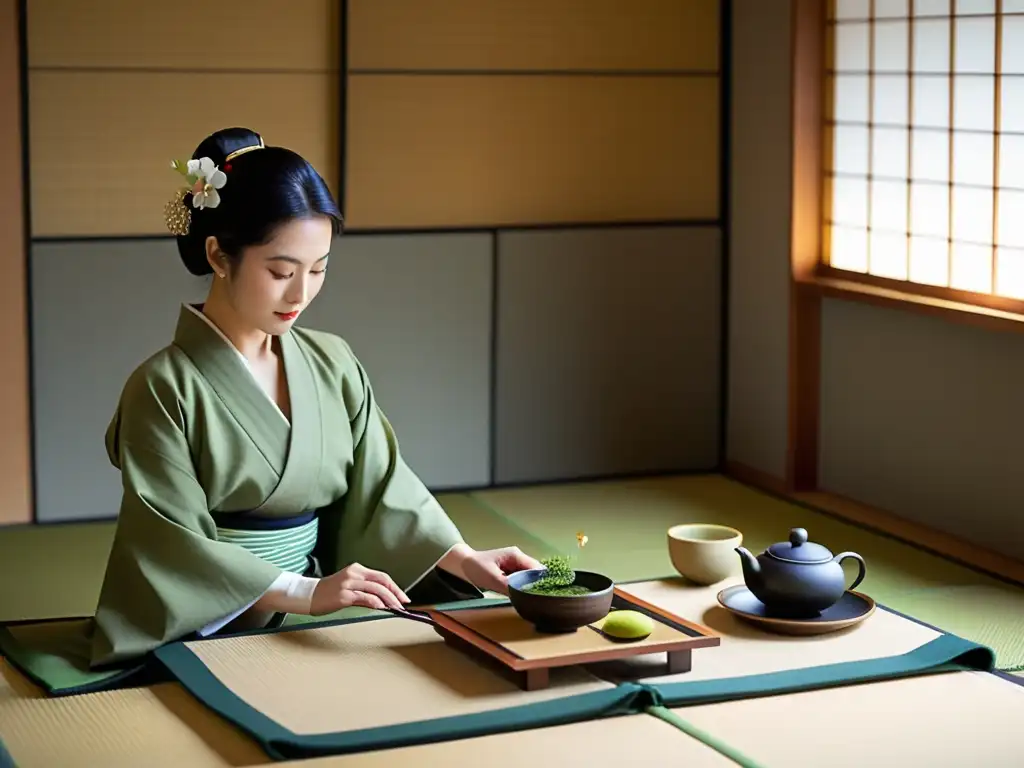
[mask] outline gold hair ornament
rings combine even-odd
[[[238,156],[252,151],[265,148],[263,139],[260,136],[258,144],[245,147],[236,150],[228,154],[225,159],[225,165]]]
[[[177,191],[173,199],[166,204],[164,209],[166,225],[169,231],[176,236],[184,236],[188,234],[191,222],[191,211],[184,202],[184,196],[189,192],[189,188],[183,187]]]

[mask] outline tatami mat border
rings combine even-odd
[[[648,687],[655,696],[657,705],[675,707],[765,696],[771,696],[927,674],[960,671],[992,671],[996,654],[991,649],[952,634],[944,634],[907,653],[893,656],[837,663],[776,672],[693,682],[647,683]]]
[[[659,705],[652,705],[645,708],[646,713],[660,719],[699,741],[728,758],[743,768],[766,768],[762,765],[716,736],[686,720],[669,708]]]
[[[0,741],[0,768],[17,768],[16,764],[9,752],[6,748],[1,738]]]

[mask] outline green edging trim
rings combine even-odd
[[[17,768],[17,765],[2,741],[0,738],[0,768]]]
[[[103,670],[83,670],[73,665],[71,661],[63,656],[24,646],[5,626],[0,626],[0,650],[8,662],[23,675],[45,691],[51,697],[77,695],[121,688],[142,686],[171,679],[159,676],[163,670],[148,657],[140,663],[125,667],[111,668]]]
[[[471,714],[356,730],[310,735],[295,734],[246,703],[216,678],[187,645],[179,643],[158,649],[156,656],[197,700],[251,736],[269,756],[277,760],[288,760],[342,754],[460,739],[537,727],[565,724],[636,712],[637,700],[645,696],[645,687],[635,684],[618,685],[603,691],[569,696],[559,699]]]
[[[646,708],[645,712],[664,721],[703,743],[744,768],[764,768],[764,766],[723,741],[709,732],[694,725],[671,710],[659,705],[653,705]]]
[[[648,687],[657,698],[657,704],[668,707],[685,706],[806,691],[932,673],[963,670],[990,671],[994,670],[995,654],[992,649],[953,635],[945,634],[905,654],[880,658],[838,663],[778,672],[691,682],[647,683]]]

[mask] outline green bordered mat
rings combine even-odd
[[[169,678],[166,670],[151,655],[136,663],[122,667],[97,670],[88,668],[90,618],[70,618],[31,622],[15,623],[0,627],[0,653],[20,672],[41,688],[49,696],[75,695],[155,683]]]
[[[432,626],[402,618],[367,616],[332,623],[167,645],[155,655],[192,696],[254,738],[271,757],[281,760],[391,748],[537,727],[586,721],[636,711],[635,700],[642,687],[617,685],[576,667],[554,671],[547,689],[525,692],[501,673],[446,645]]]
[[[20,621],[0,625],[0,654],[17,670],[38,686],[50,697],[70,696],[156,684],[173,680],[166,667],[151,653],[131,664],[100,669],[90,668],[88,664],[92,619],[87,617],[69,617],[53,619]],[[284,619],[281,628],[272,630],[255,630],[251,634],[286,630],[291,628],[328,626],[340,621],[367,616],[381,616],[379,612],[359,607],[352,607],[324,617],[288,614]],[[463,600],[452,605],[476,607],[492,604],[493,598]],[[447,608],[450,604],[440,604],[440,608]]]
[[[154,655],[148,673],[178,681],[198,703],[253,739],[272,759],[281,760],[418,745],[592,721],[641,712],[660,716],[737,764],[754,765],[725,741],[666,713],[669,708],[733,701],[965,669],[991,670],[993,655],[988,648],[883,609],[854,631],[815,638],[780,638],[731,624],[707,605],[711,593],[682,587],[675,580],[619,585],[651,603],[701,620],[723,636],[722,647],[704,650],[700,664],[683,676],[645,676],[642,660],[629,681],[615,677],[622,669],[566,669],[553,676],[549,689],[525,693],[497,671],[447,647],[431,626],[376,614],[166,645]],[[504,600],[482,600],[437,607],[449,610],[508,602]],[[108,687],[126,687],[130,679]]]
[[[658,704],[679,705],[776,694],[963,668],[992,671],[996,655],[989,647],[943,631],[896,612],[882,607],[856,626],[827,634],[800,636],[781,635],[749,623],[724,609],[718,602],[719,592],[742,580],[728,581],[712,587],[695,587],[678,578],[624,584],[620,589],[637,599],[700,623],[719,634],[721,647],[704,651],[700,662],[687,674],[644,678],[658,698]]]
[[[154,684],[173,680],[167,670],[151,653],[132,664],[97,669],[88,667],[91,622],[90,618],[67,618],[38,621],[18,622],[0,626],[0,653],[12,666],[38,686],[50,697],[78,695]],[[286,626],[299,626],[313,622],[308,616],[293,617]],[[349,609],[346,615],[350,617],[372,613],[363,609]]]
[[[333,623],[164,646],[155,655],[198,701],[254,738],[273,759],[284,760],[407,746],[579,722],[673,706],[742,699],[956,670],[991,670],[994,656],[990,649],[882,610],[854,632],[815,638],[781,638],[724,627],[722,647],[704,651],[701,664],[688,674],[644,677],[642,661],[630,679],[600,674],[600,667],[554,669],[548,689],[525,692],[494,669],[448,647],[430,626],[400,618],[366,617]],[[631,585],[648,599],[664,585],[661,581]]]

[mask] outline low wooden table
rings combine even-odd
[[[654,630],[647,638],[631,641],[612,638],[600,631],[599,623],[585,626],[572,633],[552,634],[540,633],[508,604],[482,608],[426,611],[434,621],[436,630],[450,646],[502,669],[525,691],[548,687],[550,669],[560,667],[589,665],[619,661],[633,657],[665,653],[668,662],[660,668],[645,668],[644,676],[687,673],[692,669],[694,649],[719,647],[721,638],[711,629],[670,613],[616,588],[614,592],[612,610],[631,610],[643,613],[654,621]]]

